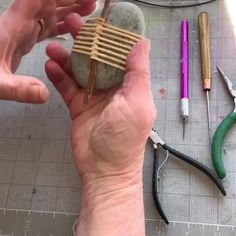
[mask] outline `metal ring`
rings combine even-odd
[[[46,26],[45,22],[43,18],[41,18],[38,23],[39,23],[39,24],[41,28],[40,33],[42,33],[46,30]]]

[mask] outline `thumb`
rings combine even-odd
[[[151,87],[149,65],[149,58],[150,44],[148,39],[143,39],[137,43],[133,48],[128,57],[127,62],[127,73],[125,74],[124,81],[122,87],[122,93],[130,107],[131,107],[134,113],[137,114],[136,118],[139,122],[139,126],[140,134],[142,130],[145,137],[148,136],[154,121],[156,115],[156,111],[153,99]]]
[[[13,75],[9,75],[8,73],[4,79],[0,81],[0,99],[7,100],[11,100],[19,102],[31,103],[38,104],[46,102],[48,100],[49,94],[47,87],[45,86],[43,82],[33,77],[25,76]]]
[[[127,72],[136,71],[138,71],[142,73],[146,73],[149,74],[149,58],[150,46],[150,42],[148,39],[144,38],[145,39],[140,40],[132,49],[128,57],[126,66],[127,68]]]
[[[150,43],[148,39],[142,39],[135,45],[128,56],[126,68],[127,68],[127,72],[124,78],[123,87],[122,85],[123,91],[123,92],[127,98],[128,99],[137,99],[137,96],[141,96],[140,99],[145,97],[150,96],[151,85],[150,82],[149,60]]]

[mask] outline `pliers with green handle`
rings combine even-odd
[[[221,76],[224,80],[228,88],[228,89],[232,96],[234,100],[234,110],[230,113],[227,116],[221,123],[218,127],[214,135],[212,145],[212,158],[214,167],[216,172],[219,177],[219,178],[223,179],[226,175],[226,170],[225,172],[224,164],[222,158],[222,147],[224,139],[227,133],[234,123],[236,123],[236,90],[233,89],[233,85],[232,83],[223,71],[218,67],[217,68]]]

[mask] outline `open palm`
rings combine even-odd
[[[72,147],[74,154],[76,166],[83,179],[90,178],[99,178],[105,175],[125,174],[134,171],[140,172],[143,164],[143,160],[144,148],[155,118],[155,110],[150,87],[149,72],[149,40],[143,39],[134,47],[129,56],[127,62],[127,72],[123,84],[116,88],[107,91],[97,92],[92,98],[89,109],[83,103],[86,91],[78,86],[74,80],[70,68],[70,55],[59,44],[53,43],[48,46],[47,53],[50,58],[46,65],[46,71],[49,78],[63,98],[69,109],[72,120],[72,128],[71,135]],[[72,34],[76,35],[79,30],[80,25],[75,22],[71,25],[72,30]]]
[[[46,38],[62,34],[69,32],[68,31],[65,25],[65,19],[68,14],[75,12],[83,16],[92,12],[95,8],[95,4],[96,0],[33,0],[15,0],[8,10],[0,16],[0,43],[1,47],[0,54],[0,99],[15,100],[21,102],[41,103],[46,101],[48,98],[48,91],[45,85],[38,79],[27,76],[18,76],[13,74],[18,67],[23,56],[29,52],[36,43]],[[38,20],[43,18],[47,27],[44,32],[40,32],[41,30]]]

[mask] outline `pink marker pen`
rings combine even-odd
[[[189,29],[188,22],[187,20],[183,20],[181,24],[181,93],[180,112],[181,116],[183,120],[183,139],[185,135],[185,124],[187,119],[189,115],[189,50],[188,33]]]

